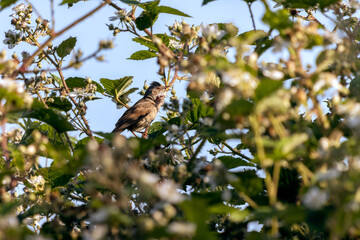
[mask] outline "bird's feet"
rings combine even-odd
[[[150,127],[146,127],[143,133],[142,134],[142,138],[147,138],[148,136],[148,128]]]

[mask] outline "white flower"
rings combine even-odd
[[[170,39],[169,44],[170,46],[176,49],[182,48],[183,46],[181,43],[176,40],[172,39]]]
[[[45,189],[44,188],[46,182],[44,178],[42,177],[44,176],[39,175],[37,176],[31,176],[29,180],[28,178],[28,182],[33,185],[36,191],[40,191]]]
[[[335,75],[331,73],[321,73],[317,82],[314,84],[313,89],[316,92],[320,91],[323,88],[327,86],[330,87],[332,87],[338,91],[342,93],[347,94],[348,93],[348,89],[345,86],[341,85]]]
[[[16,12],[16,13],[23,12],[26,10],[27,6],[23,3],[20,4],[12,8],[12,10]]]
[[[308,190],[308,191],[303,197],[302,201],[304,205],[308,208],[312,210],[318,210],[322,208],[326,203],[328,199],[328,195],[325,191],[320,189],[317,187],[313,187]]]
[[[225,36],[226,34],[227,33],[223,30],[219,30],[219,29],[217,24],[207,25],[201,24],[200,28],[203,35],[209,42],[213,40],[214,39],[219,40]]]
[[[192,236],[195,234],[196,230],[196,225],[192,223],[180,222],[173,222],[168,226],[167,230],[169,233],[184,236]]]
[[[279,80],[283,78],[284,77],[284,73],[279,70],[275,69],[270,70],[266,69],[263,71],[263,75],[270,78],[274,80]]]
[[[163,200],[172,203],[177,203],[182,202],[184,198],[182,194],[181,194],[177,191],[177,187],[175,183],[171,181],[165,181],[167,182],[162,182],[156,185],[156,189],[158,196]]]
[[[14,80],[13,80],[9,78],[3,78],[5,79],[0,79],[0,87],[5,89],[9,92],[15,92],[21,94],[25,92],[24,85],[23,83],[19,83]]]
[[[128,12],[124,9],[122,9],[120,10],[116,12],[115,11],[115,16],[113,16],[109,17],[109,20],[112,21],[116,21],[118,19],[121,21],[123,21],[130,17],[131,13],[132,15],[132,10]]]
[[[74,91],[69,93],[68,92],[68,96],[73,97],[89,97],[94,95],[95,94],[86,92],[86,89],[82,88],[74,88]]]

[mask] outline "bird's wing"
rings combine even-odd
[[[126,111],[125,112],[121,118],[119,119],[115,125],[115,129],[111,132],[121,132],[145,117],[146,116],[151,112],[153,108],[152,104],[147,102],[147,100],[143,99],[141,99],[133,106]]]

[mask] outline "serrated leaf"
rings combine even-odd
[[[67,112],[67,111],[71,110],[72,106],[71,102],[68,99],[64,98],[57,97],[53,97],[54,101],[52,102],[47,102],[47,105],[52,108],[55,108],[59,110]]]
[[[61,114],[57,112],[52,109],[38,109],[24,115],[25,118],[33,118],[46,123],[53,127],[60,133],[66,132],[69,131],[74,131],[75,129],[67,120],[67,118]]]
[[[146,50],[141,50],[139,51],[138,51],[132,54],[128,59],[131,60],[143,60],[156,57],[158,55],[154,52],[153,52]]]
[[[17,0],[0,0],[0,10],[2,10],[17,2]]]
[[[137,37],[132,39],[133,41],[138,43],[149,48],[150,49],[156,51],[158,51],[158,49],[154,43],[150,40],[150,41],[145,40],[144,38]]]
[[[58,56],[61,58],[63,58],[71,53],[71,52],[75,46],[77,41],[75,37],[69,37],[69,38],[63,41],[58,47],[56,51]]]
[[[51,73],[50,74],[53,79],[54,80],[56,80],[54,81],[58,83],[60,87],[63,87],[63,84],[60,78],[57,76]]]
[[[122,78],[114,80],[103,78],[100,79],[101,84],[103,85],[107,93],[115,97],[118,96],[118,97],[125,93],[126,88],[130,86],[131,85],[133,81],[132,82],[133,77],[131,76],[127,76]]]
[[[136,26],[139,30],[145,30],[145,29],[150,27],[154,24],[158,17],[158,13],[154,12],[152,12],[144,10],[140,15],[140,16],[136,18],[135,22]]]
[[[166,6],[158,6],[156,9],[157,12],[160,13],[165,13],[175,15],[186,17],[191,17],[191,16],[187,14],[182,12],[179,10]]]

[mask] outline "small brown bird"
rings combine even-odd
[[[146,91],[144,97],[135,103],[131,108],[127,109],[120,119],[119,119],[115,125],[115,129],[111,132],[116,133],[114,132],[120,133],[127,129],[135,135],[134,131],[138,132],[143,129],[146,131],[143,133],[143,137],[147,137],[147,131],[148,127],[155,118],[160,108],[163,104],[167,93],[167,88],[159,83],[157,82],[152,82],[148,89]]]

